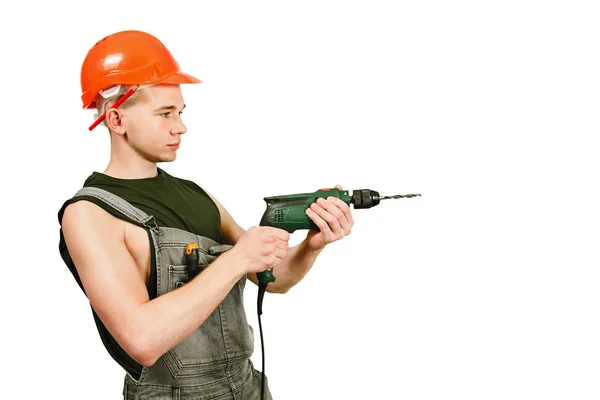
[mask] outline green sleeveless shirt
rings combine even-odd
[[[125,179],[115,178],[99,172],[93,172],[84,182],[84,187],[97,187],[108,191],[124,199],[148,214],[154,216],[157,224],[161,226],[177,228],[210,238],[221,244],[220,214],[216,205],[204,190],[192,181],[179,178],[170,175],[158,167],[158,173],[157,177],[138,179]],[[94,319],[103,343],[111,356],[133,377],[138,380],[142,369],[142,365],[133,360],[121,347],[108,331],[92,308]],[[60,231],[59,250],[62,258],[70,270],[81,289],[85,292],[74,264],[70,257],[61,228]],[[148,291],[150,300],[156,297],[155,275],[156,271],[154,252],[151,251],[150,285]],[[109,208],[102,202],[91,196],[82,198],[90,201],[106,210],[116,217],[127,220],[128,218]],[[58,213],[59,224],[62,224],[62,219],[65,208],[72,202],[70,198],[63,205]]]

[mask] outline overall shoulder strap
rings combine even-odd
[[[79,197],[92,197],[100,200],[133,222],[152,230],[157,234],[161,233],[160,226],[159,228],[153,215],[149,215],[122,198],[110,192],[100,188],[92,187],[83,187],[73,196],[73,200]]]

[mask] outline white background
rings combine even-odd
[[[81,110],[79,73],[86,52],[100,39],[119,30],[138,29],[154,34],[171,50],[183,70],[204,80],[203,84],[182,86],[187,107],[184,116],[188,129],[175,162],[158,165],[173,175],[191,179],[214,194],[244,228],[258,224],[265,207],[264,196],[309,192],[338,183],[346,189],[375,189],[383,195],[422,193],[421,198],[389,200],[372,209],[352,211],[356,222],[352,234],[324,250],[306,279],[284,296],[266,295],[263,318],[266,344],[266,367],[275,400],[312,399],[600,399],[599,254],[598,137],[600,97],[600,14],[592,1],[408,1],[198,2],[128,2],[8,2],[0,16],[3,187],[2,292],[3,398],[120,399],[123,372],[102,347],[88,303],[58,254],[58,211],[63,202],[74,194],[92,171],[104,171],[111,151],[104,127],[88,132],[93,112]],[[256,332],[255,365],[260,369],[260,345],[255,305],[257,288],[249,284],[246,295],[248,317]],[[292,245],[302,240],[305,230],[293,234]]]

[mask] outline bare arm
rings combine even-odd
[[[287,257],[279,264],[273,268],[273,274],[276,278],[275,282],[271,283],[267,286],[267,291],[273,293],[279,293],[284,294],[303,279],[313,266],[316,259],[322,250],[314,250],[310,249],[305,246],[306,241],[304,240],[297,245],[289,249]],[[258,280],[256,274],[248,273],[247,278],[258,285]]]
[[[246,272],[243,261],[233,252],[224,253],[187,284],[174,291],[150,300],[143,278],[126,246],[124,224],[93,203],[82,200],[67,206],[62,221],[62,229],[69,252],[75,264],[90,303],[112,336],[131,357],[142,365],[150,366],[167,351],[182,341],[206,320],[235,284]]]
[[[292,287],[302,280],[312,267],[318,255],[323,249],[314,249],[305,245],[307,241],[302,241],[301,243],[289,249],[287,255],[282,262],[273,268],[273,273],[276,278],[275,282],[269,284],[266,290],[270,293],[285,293]],[[234,246],[245,231],[241,228],[222,204],[213,196],[210,193],[206,192],[218,207],[221,217],[221,228],[223,241]],[[247,278],[257,285],[259,283],[255,273],[248,273]]]

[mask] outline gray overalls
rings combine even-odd
[[[198,400],[218,399],[259,400],[261,388],[261,373],[254,368],[250,358],[254,349],[253,328],[247,323],[243,300],[246,277],[244,276],[235,285],[223,301],[200,327],[180,343],[163,355],[150,367],[144,366],[138,381],[126,372],[122,394],[125,400],[165,399]],[[211,239],[175,228],[157,226],[153,216],[145,213],[120,197],[99,188],[84,187],[73,196],[95,196],[136,224],[145,228],[151,236],[151,246],[156,262],[156,279],[157,297],[176,289],[189,281],[186,267],[185,250],[190,242],[199,246],[199,265],[201,270],[232,246],[222,245]],[[266,378],[264,400],[272,400]]]

